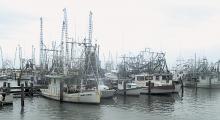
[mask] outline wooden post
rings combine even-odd
[[[126,95],[126,83],[127,82],[123,81],[123,87],[124,95]]]
[[[31,80],[32,81],[34,81],[34,77],[32,75]]]
[[[63,86],[63,81],[61,79],[60,84],[60,102],[64,101],[63,100],[63,90],[64,84]]]
[[[25,81],[25,87],[28,87],[28,81]]]
[[[21,84],[21,107],[24,107],[24,84]]]
[[[8,88],[7,92],[10,93],[10,83],[8,83]]]
[[[33,96],[33,83],[30,83],[30,95]]]
[[[181,84],[181,90],[182,94],[181,95],[183,98],[184,88],[182,79],[180,80]]]
[[[3,88],[5,88],[7,83],[8,82],[3,82]]]
[[[151,81],[149,79],[148,86],[148,94],[151,94]]]
[[[17,81],[17,85],[20,86],[21,86],[20,82],[20,78],[18,78]]]
[[[197,80],[195,78],[195,86],[197,92]]]
[[[14,73],[14,77],[16,81],[16,73]]]

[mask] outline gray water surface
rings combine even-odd
[[[142,95],[138,97],[129,97],[117,96],[112,99],[106,99],[102,100],[101,104],[97,105],[83,104],[65,103],[61,103],[57,101],[50,100],[42,97],[25,98],[25,105],[22,111],[20,103],[20,98],[15,98],[12,106],[4,106],[0,108],[0,120],[59,120],[63,119],[68,120],[128,120],[220,120],[220,89],[214,89],[211,90],[207,89],[191,89],[185,88],[183,96],[177,94],[169,96],[154,96]]]

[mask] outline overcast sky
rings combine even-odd
[[[117,54],[135,51],[140,51],[146,48],[150,48],[155,51],[161,51],[166,52],[166,56],[169,66],[173,65],[178,57],[188,58],[193,58],[195,53],[200,57],[206,56],[211,61],[217,61],[220,57],[220,0],[0,0],[0,45],[3,49],[3,54],[6,58],[10,59],[14,58],[15,50],[16,46],[19,44],[24,48],[24,56],[29,57],[31,56],[31,46],[34,45],[36,49],[36,57],[38,62],[39,50],[39,43],[40,21],[39,19],[42,15],[44,22],[44,40],[47,41],[47,46],[51,41],[55,40],[59,41],[61,37],[61,28],[63,16],[62,8],[67,8],[69,27],[69,35],[84,38],[88,30],[88,17],[90,9],[93,13],[94,29],[94,39],[97,40],[101,47],[101,56],[103,60],[103,54],[107,59],[109,51],[114,55]]]

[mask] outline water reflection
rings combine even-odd
[[[157,119],[190,120],[207,120],[205,119],[214,120],[220,120],[219,110],[220,108],[220,89],[194,89],[184,88],[183,97],[181,94],[177,94],[165,96],[156,96],[142,95],[138,97],[128,96],[116,96],[111,99],[102,99],[101,104],[97,105],[85,104],[61,103],[58,101],[51,100],[41,97],[25,98],[25,105],[23,111],[21,108],[21,103],[20,98],[15,98],[12,106],[6,106],[0,107],[0,119],[11,120],[15,120],[19,119],[24,120],[38,120],[42,119],[51,120],[58,120],[62,119],[75,120],[95,119],[96,120],[121,120],[125,119],[127,120],[142,119],[159,120]]]
[[[166,112],[170,112],[174,111],[175,96],[167,95],[169,96],[154,96],[146,95],[142,95],[138,97],[130,96],[117,96],[112,99],[110,99],[102,100],[101,106],[102,105],[106,105],[110,106],[127,110],[131,110],[145,112],[162,112],[160,113]]]

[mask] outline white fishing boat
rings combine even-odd
[[[53,56],[52,65],[49,72],[48,73],[53,75],[46,75],[46,77],[49,81],[48,89],[42,90],[42,95],[48,98],[52,99],[66,102],[83,103],[100,103],[101,93],[98,86],[98,81],[99,75],[100,70],[99,49],[97,44],[92,45],[92,32],[91,28],[92,24],[92,12],[90,12],[89,17],[89,34],[88,38],[84,38],[82,42],[77,41],[71,42],[71,56],[69,56],[70,51],[68,51],[68,44],[64,45],[64,33],[66,34],[65,39],[68,42],[67,29],[67,21],[66,17],[64,17],[63,26],[63,29],[59,56],[56,50],[53,50]],[[43,67],[43,61],[41,64],[41,68],[47,68],[51,66],[47,65]],[[66,9],[64,9],[64,16],[66,15]],[[66,48],[65,50],[64,52],[64,48]],[[73,53],[75,53],[74,55],[73,57]],[[42,24],[42,18],[41,21]],[[43,53],[43,51],[40,52]]]
[[[137,85],[135,83],[129,82],[125,80],[119,80],[118,85],[118,87],[117,94],[124,95],[126,94],[127,95],[137,96],[141,94],[140,93],[142,89],[141,87],[137,87]]]
[[[64,77],[66,76],[61,76],[49,75],[51,76],[46,76],[46,77],[49,81],[48,89],[43,89],[41,90],[42,94],[42,96],[52,99],[60,101],[60,100],[64,102],[82,103],[96,103],[96,104],[100,103],[100,99],[101,95],[100,91],[96,87],[88,89],[86,86],[80,85],[82,86],[72,86],[72,88],[69,88],[65,82],[64,82],[66,78]],[[60,90],[62,83],[63,85],[63,91],[61,88]],[[80,90],[79,88],[80,87]]]
[[[8,75],[4,72],[2,71],[0,74],[0,80],[7,80]]]
[[[196,77],[192,77],[187,79],[184,75],[183,81],[184,85],[184,86],[189,87],[205,88],[220,88],[220,80],[217,76],[213,75],[199,75]]]
[[[101,91],[101,98],[112,98],[113,97],[116,90],[112,89],[108,89],[110,88],[104,84],[103,81],[99,81],[98,89]]]
[[[220,61],[219,61],[214,64],[210,64],[206,58],[200,59],[197,61],[196,62],[196,57],[194,60],[190,60],[194,62],[195,63],[190,62],[183,65],[185,66],[183,67],[178,71],[176,72],[176,76],[183,81],[183,85],[186,87],[190,87],[205,88],[211,88],[209,89],[216,88],[220,88],[220,82],[219,67]]]
[[[0,76],[0,80],[7,80],[7,75],[5,74],[1,74]]]
[[[142,73],[144,74],[135,75],[135,83],[136,83],[138,87],[142,87],[141,93],[144,94],[170,94],[175,93],[180,91],[181,84],[174,84],[173,80],[172,79],[172,75],[170,74],[154,74]]]

